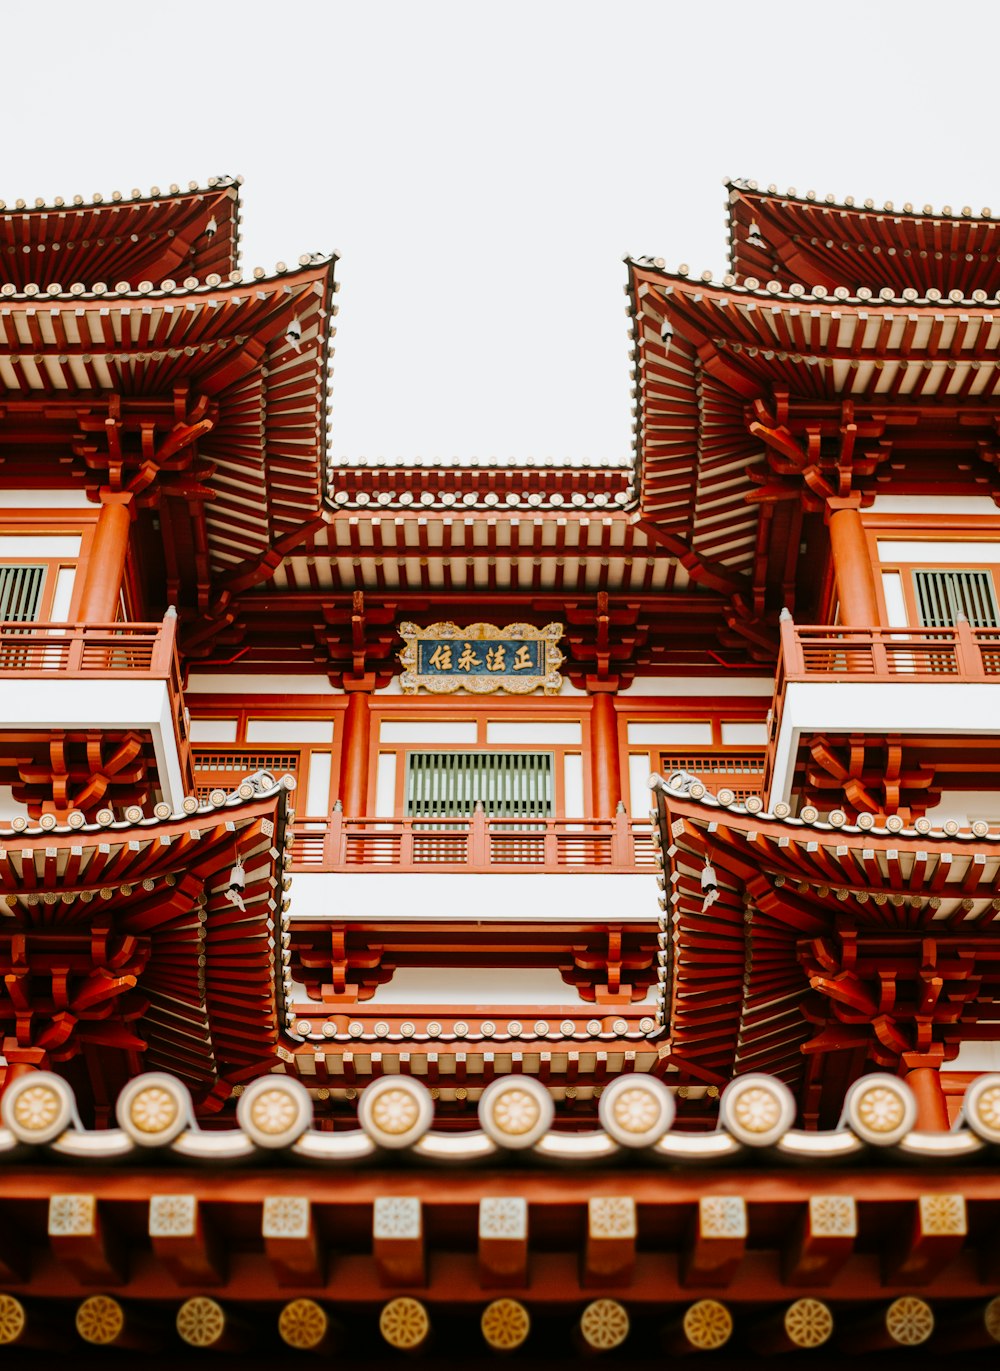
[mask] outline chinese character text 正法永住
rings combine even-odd
[[[463,650],[457,662],[457,669],[468,672],[482,665],[482,661],[475,653],[472,648],[471,643],[467,642],[463,644]]]

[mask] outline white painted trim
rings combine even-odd
[[[902,582],[902,574],[897,571],[883,571],[881,575],[888,622],[889,627],[908,627],[908,621],[906,605]]]
[[[629,745],[674,746],[711,746],[713,739],[712,726],[710,722],[637,721],[627,723],[627,740]]]
[[[399,720],[388,719],[380,721],[379,738],[380,743],[427,744],[476,744],[478,737],[478,724],[476,719],[452,720],[437,720],[421,719]]]
[[[455,921],[472,918],[488,922],[517,920],[553,924],[583,920],[601,923],[654,923],[658,916],[657,889],[653,874],[604,873],[597,869],[587,874],[503,873],[296,872],[294,880],[294,917],[327,920],[332,916],[349,921]]]
[[[579,1009],[580,998],[555,968],[417,967],[403,966],[395,971],[390,982],[377,986],[374,995],[364,1005],[450,1006],[541,1005],[567,1005]]]
[[[1000,511],[990,496],[879,495],[863,513],[867,514],[926,513],[936,515],[986,515],[1000,518]]]
[[[76,575],[76,568],[64,566],[57,570],[55,587],[51,611],[51,620],[55,623],[68,623],[73,591]]]
[[[396,801],[397,753],[391,751],[378,753],[376,774],[375,816],[393,818],[396,814]]]
[[[185,793],[170,708],[169,690],[166,682],[146,680],[43,680],[34,679],[5,681],[3,693],[3,727],[12,731],[24,729],[46,731],[62,728],[78,730],[132,730],[150,732],[163,798],[178,812]]]
[[[957,538],[950,540],[934,540],[892,539],[887,537],[876,540],[880,562],[925,565],[929,563],[943,563],[965,567],[980,564],[993,564],[1000,560],[1000,537],[995,541],[963,541]]]
[[[47,509],[88,508],[96,511],[96,506],[87,499],[85,490],[76,488],[59,490],[41,489],[0,491],[0,508],[11,509]]]
[[[82,538],[78,535],[0,534],[0,561],[41,558],[49,559],[64,558],[75,558],[79,556]]]
[[[277,701],[287,695],[340,695],[343,691],[330,685],[328,678],[324,675],[291,675],[239,674],[235,669],[229,673],[191,671],[185,693],[189,695],[203,693],[233,694],[234,706],[243,704],[246,695],[274,695]]]
[[[234,718],[192,718],[189,724],[189,739],[192,744],[214,743],[225,744],[232,744],[236,742],[238,729],[238,720]]]
[[[585,808],[583,758],[581,753],[567,752],[564,756],[564,814],[584,814]]]
[[[731,673],[720,670],[719,674],[708,677],[638,677],[624,690],[618,692],[617,698],[638,697],[683,697],[697,698],[703,696],[736,697],[770,696],[774,689],[774,677],[752,677],[736,672]]]
[[[324,815],[330,810],[330,800],[332,753],[324,751],[311,750],[309,754],[308,783],[306,797],[305,814]]]
[[[724,721],[721,725],[722,745],[727,746],[766,746],[768,739],[768,728],[765,721]]]
[[[648,752],[629,753],[628,760],[630,799],[630,813],[634,819],[639,819],[649,812],[652,804],[648,782],[651,766]]]
[[[582,741],[582,724],[577,721],[554,721],[538,722],[489,720],[486,725],[486,744],[524,744],[536,747],[547,745],[580,745]]]
[[[334,725],[332,719],[285,719],[251,718],[246,721],[245,741],[249,744],[298,744],[311,743],[332,744]]]

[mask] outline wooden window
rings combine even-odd
[[[698,777],[714,792],[725,787],[733,790],[737,800],[742,801],[748,796],[762,794],[766,754],[764,749],[739,748],[698,751],[660,753],[659,770],[665,777],[676,771],[684,771]]]
[[[195,796],[203,802],[215,788],[231,793],[243,778],[261,770],[271,772],[277,779],[286,774],[298,777],[300,758],[298,751],[257,751],[245,749],[229,751],[193,749],[192,758],[195,781]]]
[[[973,628],[992,628],[1000,626],[1000,621],[992,575],[989,570],[913,570],[915,595],[920,625],[927,628],[953,627],[959,613],[964,614]]]
[[[0,565],[0,622],[35,622],[40,616],[42,598],[47,568],[46,564]]]
[[[478,802],[491,817],[544,818],[554,814],[554,754],[549,752],[448,752],[415,752],[406,754],[405,814],[414,817],[462,817],[471,815]]]

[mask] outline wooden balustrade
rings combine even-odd
[[[613,819],[526,819],[494,818],[479,810],[469,817],[432,819],[364,817],[348,818],[338,809],[330,817],[297,819],[292,854],[293,870],[360,871],[374,872],[443,870],[464,871],[583,871],[634,872],[656,869],[648,821],[633,821],[622,812]]]
[[[863,679],[869,682],[939,682],[944,678],[965,681],[990,680],[1000,675],[1000,629],[972,628],[964,619],[953,627],[910,629],[880,627],[800,626],[787,619],[781,625],[781,660],[778,679],[779,693],[783,682],[797,681]]]
[[[55,672],[63,678],[79,679],[90,678],[130,679],[136,677],[170,680],[175,666],[174,644],[176,619],[169,617],[160,623],[73,624],[0,623],[0,678],[47,677]]]
[[[963,618],[954,627],[934,628],[863,627],[795,624],[790,618],[783,618],[780,627],[781,643],[772,708],[769,717],[769,745],[764,784],[765,794],[769,791],[787,686],[792,683],[933,684],[985,683],[1000,680],[1000,628],[974,628]]]

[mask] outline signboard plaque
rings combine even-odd
[[[399,655],[404,670],[400,680],[403,693],[416,693],[422,689],[432,693],[453,693],[459,690],[486,694],[500,691],[512,694],[528,694],[540,689],[550,695],[559,693],[563,681],[558,669],[564,658],[557,644],[563,633],[563,624],[552,623],[540,628],[518,623],[501,626],[478,622],[462,628],[448,621],[423,628],[406,621],[398,627],[405,644]]]

